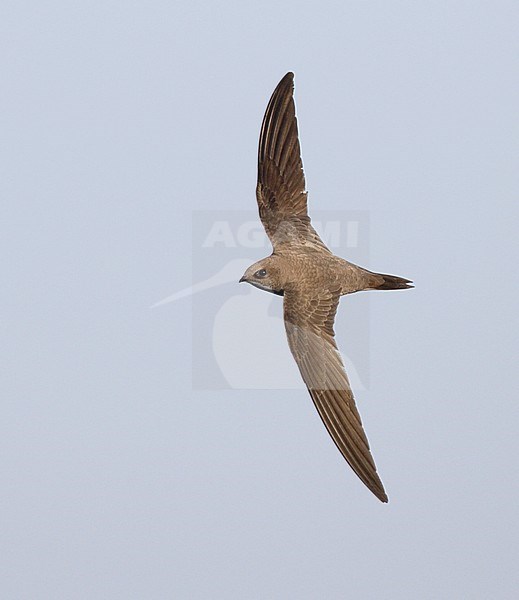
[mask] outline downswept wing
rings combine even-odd
[[[261,128],[258,153],[258,179],[256,192],[260,218],[275,250],[285,244],[317,246],[321,249],[327,249],[311,225],[307,210],[307,193],[298,137],[298,132],[293,95],[294,85],[294,75],[290,71],[283,78],[274,91],[267,107]]]
[[[333,326],[339,299],[339,292],[333,293],[324,291],[312,297],[292,292],[284,292],[284,317],[289,346],[321,418],[333,440],[343,456],[360,479],[383,502],[387,502],[388,498],[378,474],[354,399],[352,391],[335,341]]]

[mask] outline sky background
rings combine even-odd
[[[16,600],[315,599],[515,599],[518,587],[518,437],[517,332],[518,112],[518,3],[505,1],[169,2],[105,2],[3,2],[0,8],[0,57],[3,89],[0,100],[1,379],[0,426],[2,597]],[[296,73],[296,100],[311,209],[370,211],[369,269],[413,278],[415,291],[372,293],[369,300],[370,386],[356,397],[390,502],[384,506],[359,482],[334,447],[304,390],[192,390],[193,306],[189,297],[151,309],[152,304],[192,284],[192,212],[219,209],[225,214],[254,209],[257,137],[266,102],[278,81],[289,69]],[[245,362],[256,343],[244,319],[230,333]],[[348,306],[367,301],[369,293],[342,299],[338,320],[347,319]],[[362,337],[342,329],[338,340],[343,349],[363,343]],[[261,292],[235,285],[228,293],[250,297]],[[208,308],[222,287],[203,292]],[[288,350],[276,367],[293,369]],[[263,248],[250,250],[253,261],[266,255]]]

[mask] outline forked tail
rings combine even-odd
[[[402,289],[406,289],[413,288],[412,281],[404,278],[392,275],[382,274],[375,274],[377,280],[377,284],[371,289],[387,290]]]

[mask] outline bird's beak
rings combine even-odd
[[[239,283],[245,282],[246,280],[245,276],[242,276],[239,281]]]

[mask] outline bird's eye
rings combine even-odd
[[[258,271],[253,275],[257,278],[264,278],[267,274],[267,273],[266,269],[262,269]]]

